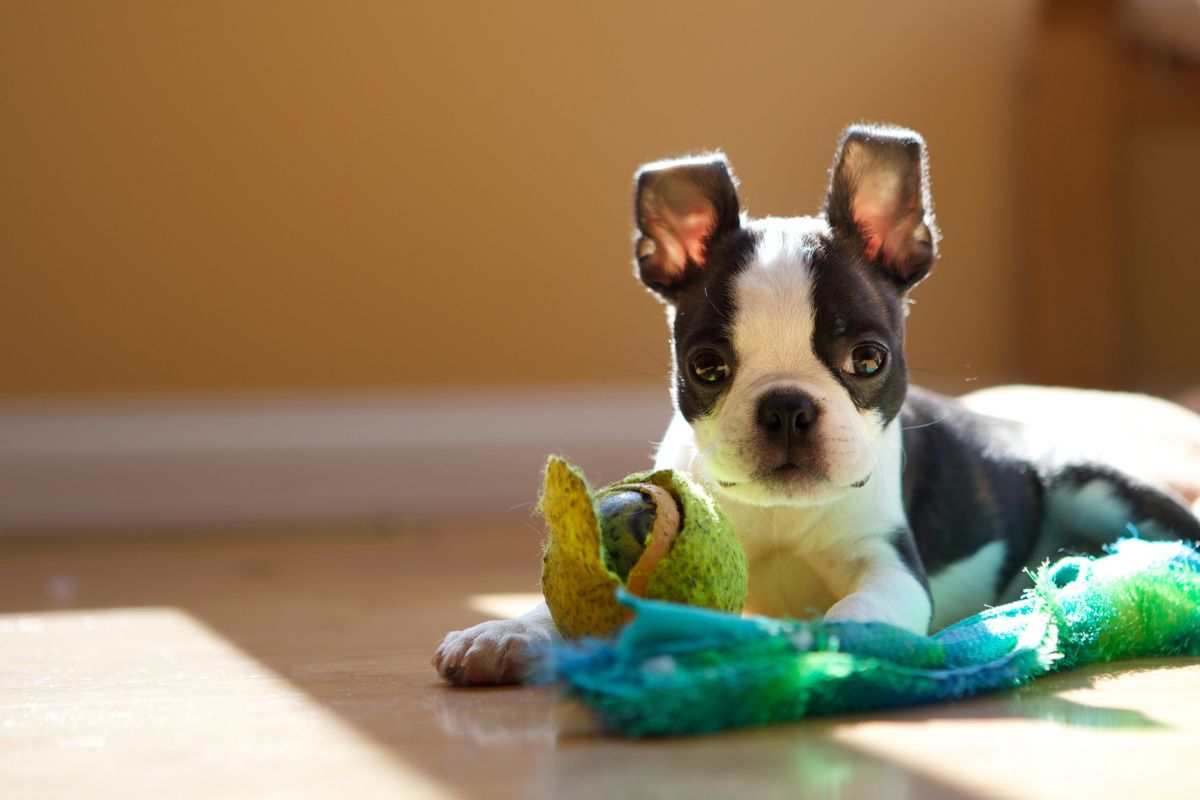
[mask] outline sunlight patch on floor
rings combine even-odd
[[[176,608],[118,608],[110,609],[0,615],[0,768],[7,792],[45,796],[100,797],[336,796],[452,798],[458,796],[415,770],[195,618]]]
[[[468,599],[468,606],[475,611],[493,618],[508,619],[514,618],[529,611],[542,602],[543,598],[540,593],[508,593],[506,594],[481,594],[471,595]]]
[[[1146,775],[1170,774],[1194,758],[1191,731],[1195,728],[1198,708],[1194,689],[1200,679],[1200,664],[1194,659],[1180,659],[1178,665],[1156,661],[1154,669],[1142,669],[1137,662],[1095,666],[1043,678],[1021,689],[929,709],[901,712],[903,718],[871,721],[835,729],[834,740],[889,761],[975,796],[993,798],[1089,796],[1134,797],[1144,793]],[[1013,745],[1020,742],[1020,775],[1012,774]],[[1180,784],[1178,797],[1194,797],[1194,787]],[[1099,768],[1130,764],[1128,769]]]

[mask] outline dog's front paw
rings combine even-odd
[[[875,602],[865,594],[855,593],[843,598],[831,606],[825,614],[826,621],[851,622],[868,622],[885,621],[886,614],[880,604]]]
[[[825,614],[826,621],[871,622],[883,622],[924,635],[928,633],[930,614],[930,605],[923,597],[915,596],[911,598],[883,597],[860,591],[850,594],[832,605]]]
[[[458,685],[493,685],[519,682],[531,665],[533,658],[550,645],[551,633],[544,626],[517,619],[485,622],[462,631],[448,633],[433,656],[432,664],[443,678]]]

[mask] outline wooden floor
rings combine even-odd
[[[1200,660],[1141,662],[1050,677],[1022,690],[944,707],[800,723],[700,739],[630,742],[599,734],[580,710],[559,702],[551,689],[455,689],[439,682],[427,662],[442,633],[484,619],[487,610],[518,607],[537,586],[538,535],[523,512],[506,519],[388,530],[268,531],[146,539],[127,537],[0,543],[0,795],[4,797],[273,797],[534,798],[737,797],[940,798],[1195,797],[1200,780]]]

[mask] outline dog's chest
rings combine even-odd
[[[864,526],[847,528],[841,516],[816,509],[781,508],[774,509],[726,503],[724,507],[746,551],[750,569],[749,592],[745,609],[750,613],[776,617],[817,618],[833,604],[854,590],[866,565],[878,561],[880,547],[890,547]]]
[[[751,576],[745,609],[746,613],[778,618],[818,618],[839,598],[828,586],[822,576],[823,569],[814,568],[808,557],[800,554],[781,552],[765,552],[749,563]]]

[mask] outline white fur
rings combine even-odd
[[[718,497],[746,549],[751,571],[747,611],[772,616],[810,617],[824,613],[831,619],[886,621],[923,634],[928,629],[931,613],[929,594],[902,561],[891,541],[897,530],[907,527],[901,491],[902,445],[899,421],[883,427],[877,414],[859,410],[812,349],[813,327],[809,235],[825,224],[819,219],[760,220],[761,242],[749,266],[736,278],[732,340],[738,359],[733,385],[708,416],[690,425],[677,413],[657,454],[656,467],[683,469],[708,486]],[[767,391],[785,386],[809,394],[820,410],[812,442],[824,452],[825,480],[804,479],[785,495],[754,480],[763,467],[758,460],[757,400]]]
[[[1077,460],[1082,456],[1111,466],[1165,492],[1200,515],[1200,473],[1195,466],[1200,458],[1200,416],[1160,398],[1137,394],[1036,386],[1005,386],[978,391],[962,397],[965,406],[978,413],[1017,420],[1029,426],[1027,435],[1035,442],[1058,442],[1069,457]]]
[[[994,600],[993,593],[996,579],[1007,555],[1007,542],[994,541],[985,545],[969,557],[945,567],[936,575],[929,576],[930,589],[934,599],[934,614],[931,628],[937,630],[981,610],[985,604]]]
[[[931,612],[928,594],[903,562],[889,539],[906,524],[901,491],[901,441],[899,421],[892,422],[879,438],[875,468],[867,483],[824,505],[809,506],[752,504],[739,500],[718,484],[706,483],[717,496],[746,550],[750,568],[750,587],[746,611],[776,617],[813,617],[831,611],[831,618],[886,621],[923,634],[929,627]],[[696,444],[684,419],[676,416],[656,458],[656,468],[671,467],[691,472],[697,457]]]
[[[1154,538],[1166,537],[1170,532],[1150,522],[1133,518],[1131,507],[1118,496],[1107,481],[1097,479],[1078,487],[1058,488],[1047,494],[1042,525],[1036,544],[1027,561],[1034,566],[1063,555],[1063,548],[1072,543],[1091,541],[1096,544],[1106,544],[1131,533],[1127,525],[1133,524],[1139,533]],[[1029,582],[1024,573],[1018,573],[1001,593],[1000,601],[1017,599]]]
[[[733,384],[708,416],[694,423],[695,457],[686,468],[723,487],[729,498],[755,505],[823,505],[851,491],[851,486],[871,473],[881,426],[876,414],[858,409],[838,382],[831,375],[812,347],[814,319],[812,304],[811,235],[824,229],[825,223],[817,218],[768,219],[755,224],[762,238],[750,264],[737,276],[734,288],[735,313],[732,322],[732,344],[739,357]],[[812,445],[823,457],[825,480],[796,480],[792,492],[782,496],[778,487],[766,489],[754,477],[773,465],[765,462],[761,452],[761,434],[756,419],[758,398],[773,389],[791,389],[808,394],[820,411],[812,435]]]
[[[471,685],[514,683],[521,680],[539,652],[545,650],[557,634],[554,622],[545,603],[516,619],[487,621],[467,629],[448,633],[436,650],[431,663],[441,676],[455,683]]]
[[[1110,542],[1128,534],[1127,525],[1131,523],[1140,524],[1131,517],[1131,508],[1116,495],[1110,483],[1097,479],[1076,488],[1055,490],[1048,495],[1044,515],[1045,521],[1039,541],[1051,547],[1060,547],[1068,535],[1074,538],[1083,537],[1103,543]],[[1165,531],[1156,529],[1148,532],[1158,536],[1165,535]]]

